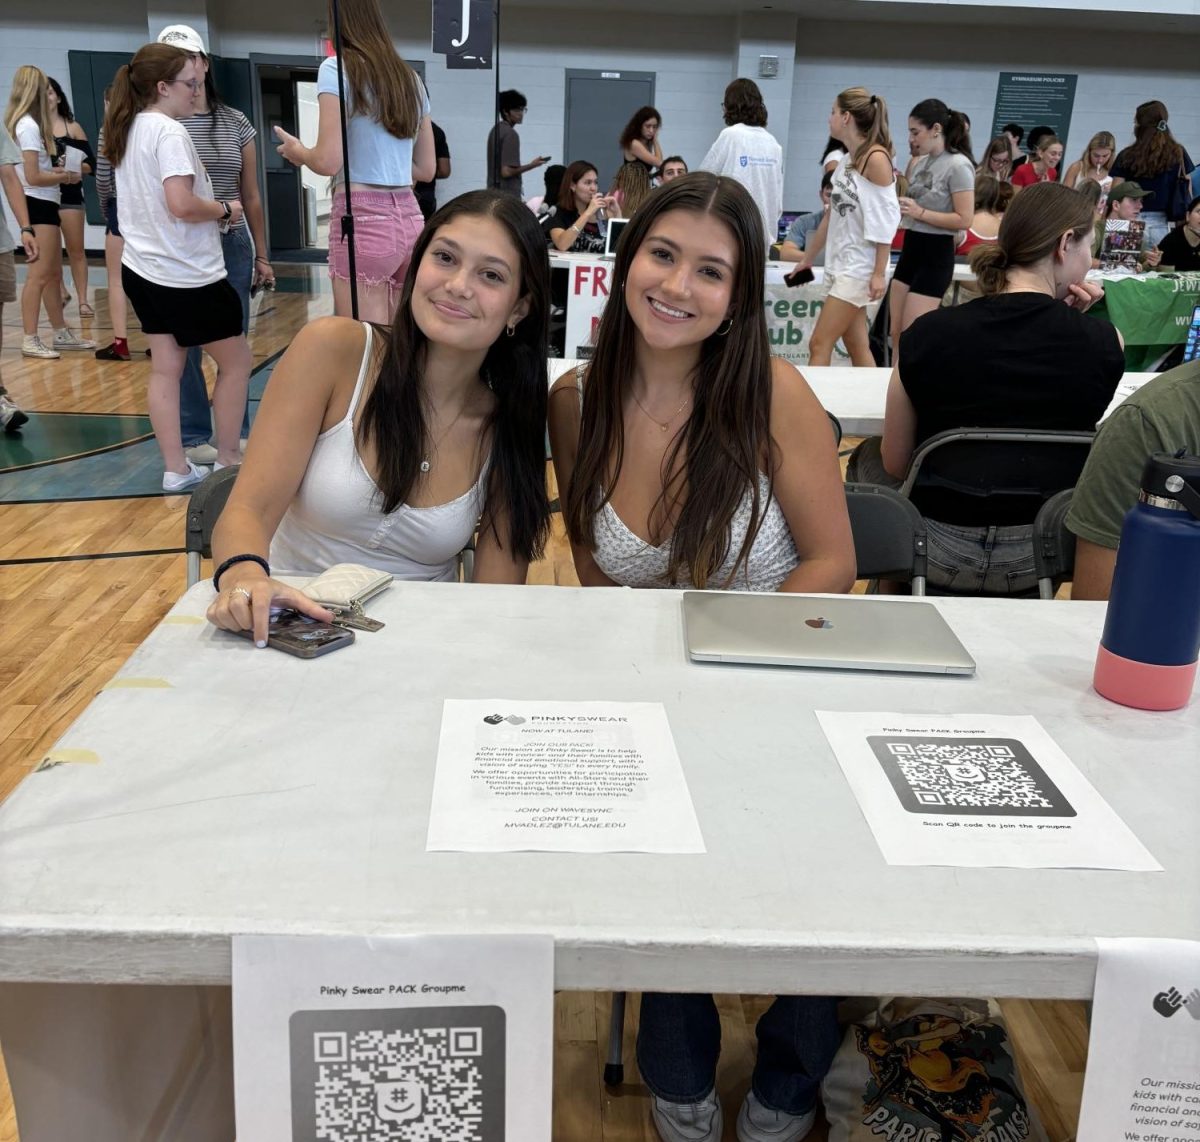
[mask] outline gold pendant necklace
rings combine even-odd
[[[683,410],[691,399],[691,394],[687,395],[682,403],[665,423],[660,421],[650,413],[631,389],[631,394],[635,402],[647,418],[659,427],[661,432],[666,433],[674,420]]]

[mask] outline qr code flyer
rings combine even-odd
[[[548,937],[243,937],[234,937],[233,978],[235,1081],[238,1137],[267,1142],[549,1142],[553,996],[553,941]]]
[[[1092,868],[1161,871],[1158,863],[1034,717],[1027,716],[817,712],[817,716],[838,763],[886,861],[895,865],[939,865],[969,867]]]

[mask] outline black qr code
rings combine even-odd
[[[505,1111],[505,1020],[502,1008],[491,1006],[294,1012],[290,1022],[293,1142],[503,1142]]]
[[[979,815],[1075,817],[1076,812],[1019,739],[978,738],[967,741],[954,737],[896,737],[872,736],[867,739],[905,809],[911,813]]]

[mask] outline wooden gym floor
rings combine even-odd
[[[131,321],[131,363],[98,362],[90,352],[64,355],[58,362],[22,358],[18,306],[4,306],[0,374],[13,399],[32,418],[20,435],[0,436],[0,801],[18,784],[110,678],[184,590],[183,532],[187,497],[161,495],[159,459],[146,418],[147,357],[135,321]],[[554,1139],[558,1142],[655,1142],[647,1093],[634,1062],[637,1003],[630,1002],[625,1035],[626,1083],[616,1092],[605,1090],[601,1080],[607,1045],[608,997],[604,994],[562,993],[555,1006]],[[1082,1003],[1012,1001],[1003,1004],[1022,1063],[1026,1087],[1052,1142],[1067,1142],[1074,1137],[1086,1057],[1087,1025]],[[280,289],[257,298],[250,336],[256,369],[270,364],[307,320],[332,312],[332,298],[323,266],[277,266]],[[753,1025],[767,1002],[759,997],[719,996],[724,1042],[718,1081],[726,1111],[725,1139],[734,1139],[733,1122],[753,1064]],[[75,301],[67,309],[68,322],[103,346],[112,340],[102,268],[91,272],[96,319],[80,322]],[[577,583],[560,525],[545,556],[529,573],[532,583]],[[0,1142],[17,1142],[17,1125],[0,1061]],[[824,1142],[824,1126],[809,1137]]]

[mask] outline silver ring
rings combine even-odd
[[[243,594],[246,598],[248,602],[252,601],[251,591],[243,586],[236,586],[229,591],[231,602],[233,596],[239,593]]]

